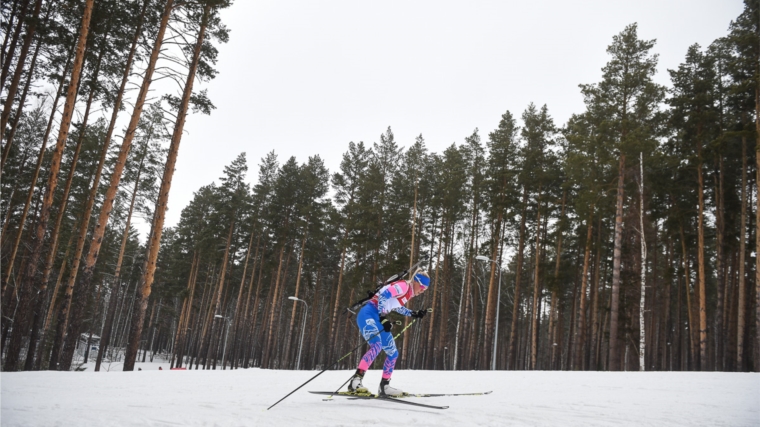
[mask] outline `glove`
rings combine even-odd
[[[424,309],[419,309],[421,310],[415,311],[411,314],[411,317],[416,318],[422,319],[426,314],[428,312]]]
[[[384,317],[380,317],[381,323],[385,332],[390,332],[393,326],[392,322],[388,320]]]

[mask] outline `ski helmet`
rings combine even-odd
[[[428,288],[430,283],[430,279],[428,275],[425,271],[418,271],[414,276],[414,281],[416,281],[420,284],[423,289],[427,289]]]

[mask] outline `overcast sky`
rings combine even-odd
[[[349,143],[362,141],[371,146],[390,125],[399,145],[409,147],[421,133],[430,151],[439,152],[453,143],[461,144],[477,127],[484,142],[507,109],[518,118],[529,103],[546,104],[557,125],[563,125],[572,114],[584,111],[578,84],[598,82],[608,58],[606,48],[627,24],[638,22],[640,38],[658,40],[653,50],[660,56],[657,82],[669,85],[668,69],[674,69],[683,61],[687,48],[696,42],[704,47],[727,33],[729,23],[743,11],[742,0],[672,0],[374,1],[271,1],[237,0],[221,17],[231,31],[229,43],[220,47],[217,79],[204,85],[217,108],[209,116],[193,115],[188,118],[173,181],[166,226],[173,226],[198,187],[217,181],[223,170],[240,152],[247,152],[250,183],[256,182],[260,159],[274,149],[281,162],[294,155],[302,164],[311,155],[319,154],[333,173]]]

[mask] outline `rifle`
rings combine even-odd
[[[404,279],[408,275],[410,271],[415,271],[415,269],[428,260],[428,255],[422,255],[419,261],[409,268],[392,276],[383,282],[379,282],[374,291],[370,290],[366,291],[368,296],[354,303],[349,307],[344,310],[357,315],[357,311],[368,301],[373,298],[376,293],[383,287],[396,281]]]

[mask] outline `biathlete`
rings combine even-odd
[[[368,393],[368,389],[362,385],[364,375],[382,349],[387,356],[383,366],[382,378],[378,392],[378,396],[402,396],[405,392],[389,386],[390,381],[398,355],[398,353],[393,336],[390,332],[392,324],[384,318],[392,311],[408,317],[423,318],[427,311],[423,309],[415,311],[409,309],[404,306],[414,297],[420,295],[429,287],[430,279],[426,272],[418,270],[409,281],[403,280],[394,282],[383,287],[362,307],[357,316],[357,324],[363,337],[369,343],[369,348],[362,358],[355,374],[349,383],[349,391],[357,393]]]

